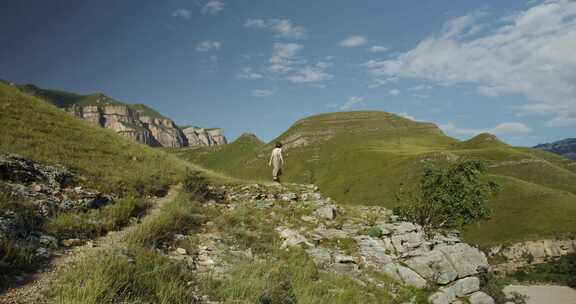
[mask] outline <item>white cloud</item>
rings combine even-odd
[[[269,60],[270,65],[267,70],[275,76],[289,81],[294,83],[317,84],[333,78],[333,75],[325,71],[332,66],[332,63],[328,61],[320,61],[314,64],[309,64],[306,60],[300,59],[297,55],[304,47],[303,45],[295,43],[274,43],[272,56]]]
[[[350,97],[345,103],[340,106],[340,110],[348,110],[355,106],[356,105],[363,102],[364,100],[364,98],[363,97],[353,96],[354,97]]]
[[[445,131],[451,133],[463,135],[476,135],[482,133],[488,133],[497,135],[514,134],[523,134],[532,132],[532,129],[522,123],[514,122],[504,122],[492,128],[488,129],[474,129],[460,128],[456,126],[452,123],[444,124],[438,126]]]
[[[220,0],[209,0],[202,8],[201,12],[203,13],[201,14],[216,14],[223,10],[225,5],[224,1]]]
[[[566,0],[548,0],[502,19],[490,31],[482,22],[483,14],[473,14],[457,18],[448,22],[439,34],[430,36],[422,41],[414,48],[390,60],[372,60],[365,64],[373,77],[392,76],[430,80],[442,85],[452,85],[464,83],[476,85],[478,94],[494,97],[509,94],[520,94],[526,97],[526,104],[518,109],[528,114],[540,114],[541,105],[546,105],[546,115],[553,116],[546,125],[551,126],[563,126],[576,124],[576,39],[576,1]]]
[[[340,42],[340,45],[343,47],[351,48],[352,47],[358,47],[364,45],[368,42],[366,38],[362,36],[356,35],[352,36],[350,36]]]
[[[264,78],[264,75],[260,73],[255,72],[252,68],[248,67],[244,67],[246,68],[242,68],[240,74],[238,74],[238,77],[244,79],[248,79],[253,80],[260,79]]]
[[[174,17],[185,19],[187,20],[191,18],[191,14],[189,10],[181,8],[177,8],[179,9],[174,10],[172,14],[173,18]]]
[[[295,73],[286,77],[286,79],[292,82],[297,83],[317,83],[332,79],[334,76],[326,72],[323,68],[308,66],[306,66],[301,68],[297,69]]]
[[[401,91],[397,89],[392,89],[388,91],[389,95],[396,96],[397,96],[401,95]]]
[[[260,98],[265,97],[269,97],[275,94],[275,92],[274,90],[266,89],[255,89],[251,91],[251,95],[254,97],[258,97]]]
[[[419,121],[419,120],[415,118],[416,117],[410,115],[406,112],[400,112],[402,113],[398,113],[396,114],[404,118],[414,121]]]
[[[203,41],[197,44],[196,49],[197,51],[204,52],[215,50],[219,50],[221,47],[222,46],[220,42],[216,41],[211,41],[207,40],[209,41]]]
[[[387,48],[383,46],[373,46],[369,48],[367,48],[368,53],[369,52],[374,53],[380,53],[388,51],[388,48]]]
[[[245,22],[244,26],[249,28],[264,29],[268,29],[273,33],[275,37],[282,38],[291,38],[295,39],[304,38],[306,34],[306,31],[304,27],[294,25],[292,21],[288,19],[249,19]]]

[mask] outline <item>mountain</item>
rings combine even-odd
[[[155,147],[166,147],[177,148],[187,146],[208,146],[225,144],[227,141],[221,129],[188,128],[179,127],[170,119],[162,115],[157,111],[142,104],[129,104],[118,101],[100,93],[84,95],[62,91],[43,89],[33,85],[19,85],[18,87],[21,91],[47,101],[65,110],[69,113],[88,122],[93,125],[114,130],[115,132],[132,140]]]
[[[313,183],[318,185],[323,193],[339,201],[351,204],[366,204],[379,205],[391,208],[397,206],[396,196],[400,188],[416,184],[426,162],[446,163],[458,159],[472,158],[485,160],[489,166],[490,177],[502,185],[504,189],[489,204],[494,211],[492,218],[480,224],[467,227],[463,236],[468,240],[485,246],[529,239],[536,237],[568,234],[576,232],[576,163],[551,153],[534,149],[513,147],[506,144],[493,135],[481,134],[466,141],[460,141],[445,135],[437,126],[431,123],[413,121],[390,113],[365,111],[361,112],[345,112],[316,115],[299,120],[277,138],[265,145],[254,145],[249,149],[233,153],[227,150],[204,148],[183,151],[180,156],[197,163],[241,178],[258,179],[268,179],[271,173],[267,164],[270,152],[276,141],[284,142],[284,156],[286,163],[283,176],[285,182]]]
[[[77,119],[42,99],[24,93],[15,86],[0,83],[0,149],[0,153],[14,153],[46,165],[64,166],[86,178],[84,186],[91,187],[103,192],[137,192],[150,193],[174,183],[185,171],[184,162],[160,150],[147,147],[118,136],[111,130],[93,127]]]
[[[552,143],[540,144],[533,148],[547,151],[561,155],[572,160],[576,160],[576,138],[570,138],[557,141]]]

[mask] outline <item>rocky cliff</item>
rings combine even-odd
[[[128,104],[120,102],[100,93],[87,95],[82,95],[66,92],[42,89],[32,85],[17,86],[22,91],[45,100],[65,110],[69,113],[88,122],[93,125],[114,130],[115,132],[132,140],[155,147],[166,147],[177,148],[187,146],[208,146],[225,144],[227,141],[221,129],[207,129],[192,127],[179,127],[170,119],[163,116],[154,110],[142,104]]]
[[[570,159],[576,160],[576,138],[570,138],[562,140],[551,143],[544,144],[540,144],[534,147],[534,148],[543,150],[558,154]]]

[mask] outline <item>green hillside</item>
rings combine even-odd
[[[61,108],[67,108],[75,105],[83,107],[88,106],[124,105],[125,105],[144,116],[164,118],[164,116],[155,110],[143,104],[130,104],[115,100],[101,93],[97,93],[86,95],[82,95],[65,91],[45,89],[32,85],[19,85],[18,88],[23,92],[27,94],[32,95],[49,102]]]
[[[87,177],[87,184],[102,191],[125,192],[134,191],[141,192],[149,192],[173,183],[180,177],[184,170],[183,162],[160,150],[155,150],[143,145],[135,143],[118,135],[110,130],[91,126],[87,123],[75,118],[43,100],[24,93],[14,86],[0,84],[0,153],[16,153],[40,162],[57,165],[63,165]]]
[[[482,134],[463,142],[446,136],[434,124],[412,121],[399,116],[383,112],[349,112],[317,115],[297,121],[291,128],[267,145],[252,144],[249,149],[235,149],[232,145],[226,149],[201,149],[181,151],[180,156],[207,167],[242,178],[267,179],[270,174],[267,161],[274,142],[280,141],[285,144],[285,181],[318,184],[324,193],[342,202],[353,204],[382,205],[392,208],[397,204],[395,197],[401,184],[415,182],[427,161],[444,162],[461,158],[476,158],[488,161],[491,176],[502,184],[504,190],[490,203],[494,210],[493,218],[488,221],[467,228],[464,234],[468,240],[484,245],[516,241],[544,236],[576,233],[576,172],[573,162],[553,154],[524,148],[511,147],[490,134]]]

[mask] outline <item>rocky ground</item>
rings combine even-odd
[[[33,258],[39,262],[46,260],[54,249],[61,245],[73,242],[75,240],[59,240],[57,236],[46,234],[39,229],[38,224],[46,219],[54,216],[59,213],[68,212],[85,212],[92,209],[98,208],[113,202],[115,197],[78,186],[78,177],[66,169],[43,165],[29,160],[17,155],[3,154],[0,157],[0,195],[2,195],[0,203],[0,241],[23,242],[34,248],[36,253]]]
[[[221,202],[212,201],[205,204],[206,208],[216,209],[223,216],[243,210],[249,213],[261,213],[269,231],[274,231],[279,239],[277,246],[282,249],[298,246],[302,247],[319,269],[348,276],[361,283],[378,283],[378,274],[390,277],[404,285],[419,289],[432,290],[428,299],[429,303],[461,303],[484,304],[494,303],[492,297],[481,290],[482,281],[480,277],[490,270],[487,258],[480,250],[461,241],[457,232],[426,234],[420,226],[399,220],[388,209],[377,207],[360,207],[340,206],[330,199],[323,197],[314,185],[263,185],[255,184],[247,186],[223,186],[219,190],[225,192],[225,200]],[[207,221],[198,235],[175,235],[177,241],[190,239],[194,245],[188,249],[170,245],[165,249],[172,258],[185,261],[200,273],[204,272],[224,278],[231,263],[236,258],[258,260],[263,253],[257,253],[255,242],[247,246],[239,246],[235,237],[217,222]]]

